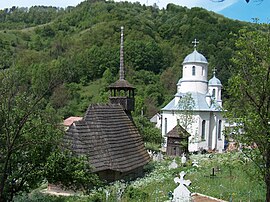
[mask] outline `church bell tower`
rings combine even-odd
[[[124,27],[121,27],[121,35],[120,54],[120,63],[119,80],[109,86],[110,91],[110,95],[109,99],[111,104],[120,104],[125,111],[128,115],[131,115],[131,111],[134,111],[135,104],[134,95],[135,88],[127,81],[125,79],[124,57],[124,35],[123,30],[124,32]]]

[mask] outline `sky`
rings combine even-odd
[[[161,8],[166,8],[167,3],[172,3],[178,5],[185,6],[189,8],[194,7],[201,7],[211,11],[213,11],[222,15],[229,18],[243,21],[254,22],[254,19],[259,19],[258,23],[270,23],[270,14],[269,10],[270,6],[270,0],[252,0],[248,3],[244,0],[225,0],[222,2],[216,2],[221,0],[128,0],[132,2],[139,1],[141,4],[152,5],[155,3]],[[24,7],[29,7],[37,5],[53,6],[60,7],[75,6],[79,4],[83,0],[11,0],[0,0],[0,9],[9,8],[13,6]],[[120,0],[114,0],[117,1],[122,1]]]

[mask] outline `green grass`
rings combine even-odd
[[[132,182],[117,182],[113,185],[101,188],[86,196],[64,197],[57,198],[45,196],[43,201],[61,201],[65,202],[72,201],[82,202],[87,201],[106,201],[105,189],[110,193],[107,199],[108,202],[113,202],[117,201],[117,193],[122,187],[123,192],[121,198],[121,202],[133,202],[144,201],[151,202],[168,200],[168,192],[173,190],[178,186],[174,183],[174,179],[182,170],[187,173],[184,179],[188,179],[192,182],[188,189],[193,193],[199,193],[229,201],[230,201],[230,197],[234,201],[264,201],[265,195],[265,188],[264,183],[258,176],[257,172],[253,163],[244,159],[240,153],[227,154],[199,155],[193,155],[185,167],[179,167],[175,169],[168,169],[169,164],[173,161],[170,157],[161,163],[151,162],[147,167],[148,172],[145,177]],[[198,168],[191,166],[191,161],[195,159],[200,163]],[[211,177],[212,168],[216,168],[215,177]],[[176,157],[176,161],[180,166],[180,159]],[[33,195],[36,197],[40,198],[40,195]],[[27,201],[25,197],[23,201]],[[27,200],[31,202],[35,200]]]
[[[253,163],[248,161],[243,160],[241,156],[237,153],[232,155],[228,154],[220,154],[216,155],[212,158],[208,158],[196,171],[191,173],[186,176],[192,181],[192,185],[190,189],[193,192],[197,192],[208,195],[214,197],[229,201],[231,197],[232,201],[264,201],[265,195],[265,191],[264,182],[257,177],[258,175],[255,168]],[[210,176],[212,172],[212,168],[218,168],[219,171],[215,171],[215,177]]]

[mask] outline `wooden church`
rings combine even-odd
[[[151,160],[144,146],[142,138],[132,120],[131,113],[134,109],[134,92],[135,88],[125,80],[124,59],[124,51],[123,42],[124,38],[123,31],[123,27],[121,27],[120,65],[120,76],[119,80],[109,86],[111,94],[109,99],[111,103],[107,104],[95,104],[89,106],[82,120],[76,121],[70,126],[66,132],[64,139],[65,145],[79,155],[85,155],[89,157],[90,163],[93,168],[93,172],[97,173],[101,178],[110,182],[111,181],[122,179],[132,179],[142,175],[143,173],[143,167]]]

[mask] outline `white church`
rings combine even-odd
[[[188,95],[192,97],[192,109],[189,117],[192,117],[188,126],[182,126],[190,135],[188,141],[188,150],[191,152],[202,150],[215,150],[221,152],[224,148],[224,142],[225,138],[223,132],[225,121],[222,116],[222,102],[221,95],[222,85],[219,79],[215,77],[215,72],[213,72],[213,76],[209,81],[207,80],[208,70],[208,61],[203,55],[196,50],[197,42],[195,38],[194,45],[194,51],[190,54],[186,56],[182,64],[183,68],[182,78],[177,82],[177,91],[173,99],[165,107],[161,109],[161,128],[163,137],[174,128],[177,124],[181,124],[181,119],[185,116],[184,111],[184,106],[180,106],[183,102],[179,101]],[[165,148],[167,143],[165,137]]]

